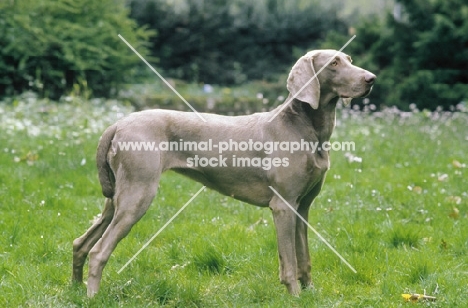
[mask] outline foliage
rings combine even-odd
[[[58,98],[66,92],[72,90],[88,96],[92,90],[94,96],[108,95],[118,84],[131,81],[136,72],[136,68],[141,62],[116,35],[120,34],[143,54],[147,54],[144,42],[154,33],[137,26],[135,22],[128,17],[122,1],[108,0],[97,1],[89,0],[18,0],[2,2],[0,24],[0,96],[17,94],[27,90],[34,90],[47,97]]]
[[[370,98],[375,104],[395,105],[406,110],[412,104],[421,109],[426,108],[433,110],[439,106],[448,109],[464,100],[468,100],[468,67],[467,63],[468,55],[468,4],[463,0],[401,0],[397,1],[403,6],[401,17],[397,18],[389,14],[382,20],[376,17],[366,18],[356,26],[357,38],[348,46],[346,51],[354,57],[355,62],[378,74],[377,84]],[[326,45],[339,46],[344,39],[344,35],[333,33],[328,36]]]
[[[67,97],[69,104],[59,104],[29,96],[24,96],[0,106],[0,245],[0,307],[334,307],[404,307],[402,293],[425,293],[437,297],[436,303],[417,303],[425,307],[468,307],[467,274],[468,194],[466,126],[468,116],[467,112],[401,112],[393,108],[373,113],[339,110],[333,141],[354,141],[357,149],[353,153],[331,152],[332,165],[321,193],[311,208],[309,221],[359,272],[354,274],[310,231],[309,236],[314,290],[304,290],[300,297],[289,296],[278,280],[278,261],[274,226],[271,211],[242,203],[209,190],[202,193],[121,273],[116,273],[181,207],[202,185],[173,173],[165,173],[161,178],[158,195],[146,214],[117,248],[105,268],[100,292],[94,299],[87,299],[84,286],[70,285],[72,241],[86,230],[103,205],[94,159],[97,141],[105,127],[132,110],[114,101],[93,100],[89,102]]]
[[[232,87],[208,86],[209,90],[207,91],[207,86],[201,86],[197,84],[188,84],[178,81],[173,83],[177,88],[178,93],[194,108],[200,112],[207,112],[228,115],[240,115],[271,110],[280,104],[283,103],[288,94],[284,82],[272,83],[253,81],[245,85]],[[149,85],[140,84],[130,86],[120,93],[120,97],[127,100],[133,105],[136,110],[160,108],[187,111],[188,107],[183,101],[161,82]]]
[[[344,24],[337,16],[336,8],[324,8],[317,1],[285,0],[275,0],[253,1],[248,0],[222,1],[218,0],[204,1],[181,0],[177,1],[155,0],[130,0],[131,14],[141,25],[147,25],[158,32],[158,36],[152,39],[152,54],[160,59],[159,65],[170,76],[188,81],[218,84],[239,84],[248,80],[271,80],[276,78],[276,74],[285,72],[306,49],[315,47],[329,29],[344,30]]]

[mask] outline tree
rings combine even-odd
[[[387,14],[383,20],[373,17],[366,19],[356,27],[357,38],[346,50],[362,65],[377,73],[378,81],[370,98],[375,104],[395,105],[403,109],[408,109],[411,103],[421,109],[425,108],[433,110],[439,106],[448,109],[453,106],[468,98],[468,3],[464,0],[399,0],[398,2],[402,7],[402,14],[396,18],[391,14]],[[344,36],[334,33],[328,37],[327,42],[337,42]]]
[[[119,33],[144,54],[147,54],[145,42],[154,32],[140,27],[127,16],[127,12],[122,1],[108,0],[95,1],[91,0],[15,0],[1,4],[2,16],[0,20],[0,96],[16,94],[28,90],[34,90],[47,97],[58,98],[75,85],[90,89],[95,96],[106,96],[120,83],[130,82],[136,73],[136,68],[141,62],[118,37]]]
[[[140,25],[147,25],[159,33],[152,41],[152,54],[160,59],[159,66],[170,76],[190,81],[220,84],[239,84],[251,79],[275,79],[277,74],[286,72],[297,58],[308,49],[316,47],[329,29],[345,29],[345,24],[340,21],[335,10],[323,8],[317,1],[289,0],[266,0],[262,1],[240,0],[227,1],[215,0],[198,1],[194,0],[182,0],[169,2],[165,0],[130,0],[131,16],[137,20]]]

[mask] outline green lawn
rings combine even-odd
[[[401,293],[425,293],[438,297],[435,303],[416,303],[421,306],[442,307],[468,307],[468,181],[466,165],[468,161],[468,113],[399,112],[391,109],[375,114],[340,110],[333,141],[355,141],[356,149],[353,153],[332,152],[332,164],[324,189],[311,208],[310,222],[359,272],[354,275],[312,232],[309,239],[315,290],[303,292],[299,298],[291,297],[279,282],[275,231],[269,210],[250,206],[208,190],[200,194],[120,275],[116,273],[141,247],[202,185],[169,172],[161,180],[159,193],[148,212],[116,249],[105,269],[100,292],[94,299],[87,299],[85,288],[71,285],[72,241],[86,230],[103,205],[94,159],[98,138],[105,127],[131,110],[117,102],[96,100],[87,103],[75,98],[66,104],[56,104],[31,98],[24,98],[0,107],[0,307],[198,307],[415,307],[403,300]]]

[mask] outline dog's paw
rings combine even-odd
[[[300,288],[298,283],[291,283],[293,284],[286,285],[288,292],[293,296],[297,297],[299,296],[301,292],[301,288]]]

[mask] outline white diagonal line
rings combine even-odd
[[[189,201],[187,201],[185,205],[178,210],[166,223],[166,224],[161,227],[142,247],[139,251],[132,256],[129,260],[117,273],[120,274],[137,256],[155,239],[172,221],[190,204],[202,191],[207,186],[203,186],[196,194],[191,197]]]
[[[321,236],[307,221],[307,220],[300,215],[280,194],[271,186],[268,187],[287,205],[304,223],[319,237],[319,239],[323,242],[344,262],[354,273],[358,273],[357,272],[336,250],[330,245],[326,239]]]
[[[141,59],[161,80],[182,100],[199,118],[205,122],[207,122],[201,115],[201,114],[194,109],[191,105],[191,104],[186,101],[178,92],[176,89],[171,86],[169,82],[167,82],[163,76],[158,72],[148,63],[144,57],[139,54],[134,47],[129,44],[120,34],[118,34],[119,38]]]
[[[286,102],[281,107],[268,122],[270,122],[288,105],[293,99],[297,97],[297,95],[315,79],[319,73],[329,65],[338,54],[339,53],[357,36],[355,34],[353,37],[349,39],[347,43],[343,45],[343,47],[334,54],[330,59],[313,77],[309,79],[309,81],[302,86],[297,93]]]

